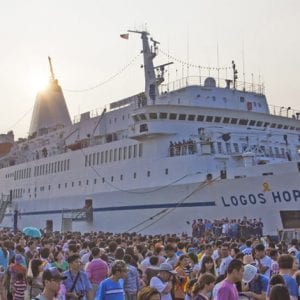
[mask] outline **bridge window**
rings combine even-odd
[[[213,120],[213,116],[207,116],[206,118],[206,122],[212,122]]]
[[[246,119],[240,119],[239,121],[239,125],[247,125],[248,124],[248,120]]]
[[[167,115],[169,114],[165,113],[163,113],[163,112],[159,114],[159,118],[162,119],[167,119]]]
[[[221,120],[222,118],[218,116],[216,116],[214,120],[214,122],[218,123],[222,121]]]
[[[149,118],[152,119],[157,119],[157,113],[149,113]]]
[[[179,114],[179,120],[183,120],[181,121],[186,120],[186,115],[184,114]]]
[[[223,123],[228,124],[230,120],[230,118],[226,117],[223,118]]]
[[[280,129],[284,126],[282,124],[278,124],[277,127],[279,129]]]
[[[169,118],[171,120],[176,120],[177,118],[177,114],[173,113],[170,113]]]
[[[261,121],[257,121],[256,125],[257,127],[261,127],[263,122]]]
[[[195,119],[195,115],[188,115],[188,121],[194,121]]]
[[[140,119],[142,120],[146,120],[147,119],[145,114],[140,114]]]
[[[231,120],[231,124],[237,124],[238,119],[236,118],[232,118]]]
[[[200,122],[204,121],[204,116],[202,115],[198,115],[197,117],[197,121]]]
[[[249,125],[250,126],[254,126],[256,122],[255,120],[250,120]]]

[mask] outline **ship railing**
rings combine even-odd
[[[286,117],[300,120],[300,110],[296,110],[291,108],[292,107],[279,106],[273,105],[269,105],[269,110],[270,114],[278,116]]]
[[[205,80],[209,77],[205,76],[189,76],[167,83],[161,84],[159,88],[160,94],[164,94],[190,86],[195,85],[203,87],[210,88],[214,87],[210,84],[205,84]],[[235,89],[241,91],[246,92],[250,92],[258,94],[264,94],[265,89],[264,84],[251,83],[242,81],[236,81],[235,85]],[[230,80],[226,79],[222,78],[215,78],[215,87],[224,88],[228,88],[233,89],[233,84]],[[231,82],[229,86],[229,81]]]

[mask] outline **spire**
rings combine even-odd
[[[51,60],[49,56],[48,58],[50,69],[49,85],[45,90],[38,92],[35,103],[32,116],[29,132],[29,136],[37,136],[42,135],[56,128],[68,126],[72,124],[68,110],[62,90],[58,83],[57,79],[55,79],[54,73]]]

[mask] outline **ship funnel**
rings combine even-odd
[[[46,89],[38,93],[36,99],[33,111],[29,132],[29,135],[33,137],[43,135],[56,128],[68,126],[72,124],[68,110],[62,90],[58,83],[57,79],[54,78],[54,74],[50,58],[49,57],[50,71],[51,75],[50,78],[49,83]]]

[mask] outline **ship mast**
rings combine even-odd
[[[153,42],[153,46],[150,47],[148,37],[149,33],[145,31],[142,31],[128,30],[128,32],[137,33],[141,35],[142,42],[143,46],[143,50],[142,50],[144,61],[145,86],[145,92],[147,100],[148,105],[151,104],[155,104],[156,97],[159,95],[157,81],[155,73],[155,69],[153,64],[153,60],[156,56],[158,47],[157,46],[158,42],[152,39],[150,40]]]
[[[51,58],[52,57],[48,56],[49,65],[50,69],[50,79],[49,77],[50,81],[50,82],[54,82],[55,81],[55,77],[52,64]]]

